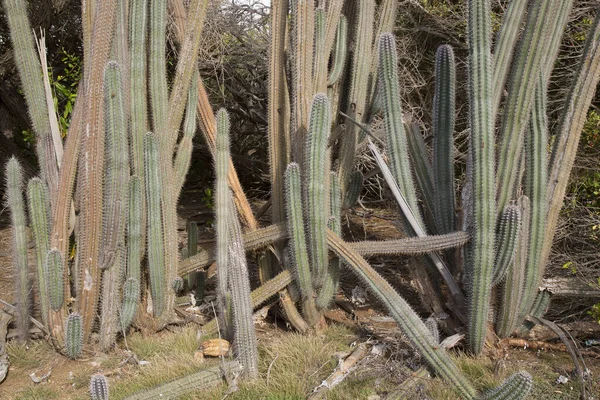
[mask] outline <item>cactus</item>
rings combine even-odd
[[[355,242],[351,244],[352,248],[358,253],[363,256],[380,255],[396,255],[401,254],[414,256],[423,255],[428,253],[441,251],[457,247],[461,247],[468,243],[469,239],[469,235],[465,232],[455,232],[444,235],[436,235],[420,237],[413,237],[393,240],[377,241],[365,241]]]
[[[326,227],[328,216],[328,210],[323,207],[327,194],[325,190],[326,172],[326,151],[331,121],[329,101],[324,94],[316,94],[313,100],[310,115],[306,159],[306,172],[305,205],[307,212],[307,219],[306,223],[308,235],[308,243],[310,263],[314,276],[315,289],[320,293],[321,288],[325,285],[325,281],[330,278],[328,268],[328,255],[326,241]]]
[[[303,314],[309,324],[313,325],[317,322],[319,317],[315,304],[314,292],[307,249],[303,215],[302,210],[300,181],[301,183],[300,169],[297,163],[290,163],[286,169],[285,182],[286,206],[292,263],[295,267],[295,274],[297,285],[301,294]]]
[[[426,319],[424,323],[427,328],[433,337],[435,343],[440,343],[440,337],[437,320],[432,316],[430,316],[430,317]]]
[[[486,333],[493,271],[495,206],[494,191],[494,135],[491,96],[492,85],[491,56],[491,9],[489,0],[470,0],[469,5],[468,27],[469,47],[469,109],[471,133],[469,144],[469,155],[472,161],[471,178],[473,201],[472,209],[466,211],[472,214],[472,238],[466,270],[469,290],[469,318],[468,329],[469,347],[476,355],[482,351]]]
[[[343,208],[345,209],[353,207],[356,203],[362,190],[364,177],[360,171],[354,171],[350,176],[348,185],[344,200]]]
[[[23,175],[21,167],[16,158],[12,157],[8,162],[6,166],[6,189],[7,205],[10,211],[13,230],[13,263],[15,270],[15,298],[17,301],[17,326],[18,336],[21,341],[26,341],[29,337],[30,299],[30,284],[28,276],[27,243],[26,222],[22,190],[23,184]]]
[[[45,326],[48,326],[48,294],[46,278],[46,259],[49,249],[50,251],[49,224],[50,212],[47,188],[43,181],[39,178],[32,178],[28,184],[27,193],[30,222],[35,242],[38,287],[42,320]]]
[[[436,198],[433,181],[433,168],[429,159],[423,136],[419,124],[415,123],[411,123],[407,130],[407,140],[409,152],[417,185],[423,201],[426,221],[431,229],[431,233],[438,233],[434,216],[436,204]]]
[[[127,229],[126,235],[127,243],[127,258],[126,275],[128,279],[135,279],[139,281],[141,278],[141,273],[140,269],[141,265],[142,245],[142,225],[143,205],[142,180],[137,176],[130,176],[129,181],[128,206]]]
[[[347,244],[340,239],[334,232],[328,231],[327,237],[330,248],[347,263],[354,273],[365,282],[370,289],[388,310],[406,336],[432,368],[449,383],[453,384],[457,391],[468,399],[475,398],[475,390],[453,362],[449,355],[438,344],[424,323],[406,302],[392,287],[387,281],[383,278],[359,255]]]
[[[89,389],[91,400],[109,400],[109,389],[107,380],[105,376],[101,374],[95,374],[91,376]]]
[[[453,141],[455,114],[455,72],[454,53],[450,45],[443,45],[437,48],[435,63],[435,71],[436,81],[433,111],[433,166],[435,197],[434,207],[437,232],[442,234],[453,232],[455,228],[455,211]]]
[[[222,364],[204,369],[183,377],[147,390],[144,390],[135,394],[125,397],[125,400],[152,400],[173,399],[181,397],[194,391],[201,391],[217,385],[223,381],[224,377],[234,376],[242,372],[243,367],[236,361],[229,361]]]
[[[533,383],[531,375],[523,370],[510,377],[498,387],[478,397],[477,400],[520,400],[526,397],[532,389]]]
[[[164,294],[166,285],[164,273],[164,253],[163,230],[160,201],[162,183],[160,178],[157,141],[152,133],[147,133],[145,142],[146,194],[146,200],[148,208],[147,230],[148,244],[147,243],[148,255],[148,263],[151,293],[152,297],[153,311],[155,316],[160,316],[164,309]]]
[[[133,320],[138,305],[138,301],[140,294],[140,286],[139,279],[130,277],[125,282],[123,286],[123,292],[121,309],[120,316],[120,325],[122,330],[125,332]]]
[[[512,264],[517,246],[521,222],[519,206],[514,205],[510,205],[505,207],[496,229],[496,239],[494,268],[492,282],[494,286],[504,279],[510,265]]]
[[[76,359],[79,358],[82,352],[83,336],[83,327],[82,316],[78,313],[74,312],[69,314],[66,321],[65,332],[65,352],[68,357],[72,359]]]
[[[172,283],[172,288],[176,294],[180,293],[183,289],[184,288],[184,284],[183,277],[182,279],[179,275]]]
[[[46,285],[45,293],[47,294],[51,308],[55,311],[60,310],[64,303],[64,284],[63,280],[64,274],[63,270],[64,266],[61,253],[57,249],[52,249],[47,253],[44,274]]]
[[[384,120],[388,149],[390,155],[391,169],[401,191],[407,200],[409,207],[418,220],[424,227],[417,203],[417,197],[409,163],[406,134],[402,120],[402,110],[399,95],[397,57],[395,47],[395,39],[393,35],[386,33],[381,35],[379,42],[379,83],[382,93],[384,108]],[[409,233],[413,237],[413,233],[407,225]]]
[[[346,17],[341,14],[337,27],[335,39],[335,49],[332,63],[332,67],[329,74],[327,85],[332,86],[338,82],[342,75],[346,63],[347,49],[347,36],[348,26]]]
[[[177,152],[174,163],[177,178],[174,186],[177,192],[180,193],[185,182],[185,178],[190,166],[193,148],[193,141],[197,128],[196,124],[197,118],[197,108],[198,94],[197,87],[198,76],[196,72],[192,78],[187,101],[187,110],[184,122],[184,133],[183,137],[179,143]]]

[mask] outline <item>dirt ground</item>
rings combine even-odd
[[[445,385],[436,379],[428,379],[400,394],[395,389],[423,367],[422,361],[406,341],[397,326],[367,294],[363,294],[353,275],[343,272],[337,302],[324,317],[328,325],[341,325],[351,333],[344,340],[354,343],[368,343],[372,350],[369,354],[347,378],[346,395],[336,392],[326,398],[363,398],[368,399],[403,398],[450,398]],[[109,379],[109,383],[122,383],[138,374],[139,365],[131,365],[132,354],[126,340],[121,340],[115,350],[108,354],[99,353],[91,347],[87,348],[82,359],[74,361],[57,354],[44,340],[36,340],[23,347],[9,340],[9,353],[13,358],[7,379],[0,384],[0,399],[87,399],[89,376],[101,370]],[[566,352],[556,350],[560,345],[560,341],[548,340],[557,346],[554,350],[517,348],[504,345],[488,349],[485,355],[474,361],[461,353],[462,342],[455,348],[458,362],[465,373],[480,379],[483,387],[488,382],[484,376],[499,377],[510,371],[525,369],[533,373],[536,386],[535,393],[558,399],[579,399],[573,363]],[[347,215],[343,222],[347,241],[400,238],[402,234],[394,227],[395,216],[392,211],[357,209]],[[369,263],[386,277],[423,317],[427,317],[427,310],[422,307],[404,258],[372,257]],[[0,299],[12,303],[12,281],[10,247],[12,242],[7,213],[3,211],[0,215]],[[589,335],[575,338],[576,342],[582,346],[586,365],[589,370],[591,392],[588,398],[600,399],[600,345],[585,347],[584,340],[595,339],[600,341],[599,330],[594,330]],[[201,241],[210,241],[213,233],[211,224],[212,216],[210,210],[197,204],[191,197],[180,210],[183,228],[185,219],[198,221],[200,227]],[[266,345],[275,338],[291,335],[274,307],[259,320],[257,330],[260,342]],[[192,325],[156,334],[157,338],[169,338],[184,329],[195,331],[199,327]],[[30,254],[31,279],[35,279],[32,248]],[[556,383],[560,375],[569,378],[566,384]],[[360,385],[368,385],[372,391],[357,391]],[[327,371],[323,370],[314,374],[327,376]],[[185,233],[181,230],[181,243],[183,247]],[[191,360],[195,357],[194,351],[188,351]],[[49,378],[42,377],[50,372]]]

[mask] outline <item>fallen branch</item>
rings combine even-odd
[[[338,367],[330,376],[314,389],[312,394],[308,398],[308,400],[314,400],[321,399],[326,391],[342,382],[355,367],[357,363],[367,355],[367,347],[365,343],[361,343],[357,347],[344,361],[340,361]]]

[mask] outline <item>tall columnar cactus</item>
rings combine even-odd
[[[50,249],[50,221],[50,209],[47,188],[43,181],[39,178],[34,178],[29,181],[27,191],[29,218],[35,242],[38,287],[42,320],[45,326],[48,326],[48,294],[45,268],[46,270],[46,258]],[[62,284],[62,275],[61,277],[61,286]]]
[[[306,164],[305,206],[308,213],[306,223],[308,235],[308,244],[311,266],[314,276],[314,284],[320,296],[332,296],[332,293],[324,293],[321,289],[326,286],[325,280],[333,279],[328,269],[328,251],[326,241],[326,231],[328,216],[328,210],[323,207],[326,202],[327,193],[325,188],[326,176],[326,152],[331,122],[329,101],[324,94],[316,94],[313,100],[310,115],[309,130],[307,136],[306,154],[305,158]]]
[[[240,225],[234,210],[233,200],[227,184],[229,153],[229,117],[226,110],[222,109],[217,112],[218,124],[216,161],[217,199],[217,215],[218,237],[217,236],[218,270],[226,270],[226,282],[221,281],[222,274],[219,274],[218,291],[217,295],[221,302],[225,302],[225,294],[229,295],[233,312],[234,340],[235,351],[244,368],[244,375],[250,378],[256,378],[258,374],[258,353],[253,321],[248,272]],[[227,310],[219,309],[222,313]]]
[[[64,303],[64,265],[61,253],[57,249],[52,249],[47,253],[43,276],[44,278],[44,293],[46,293],[49,299],[49,303],[52,310],[56,311],[60,310]]]
[[[388,149],[390,156],[392,172],[413,213],[424,227],[418,206],[416,193],[408,157],[407,140],[402,117],[402,111],[399,94],[398,72],[395,39],[392,34],[386,33],[379,38],[379,82],[384,104],[384,120]]]
[[[334,52],[333,55],[333,64],[328,77],[328,86],[335,85],[342,76],[346,62],[347,48],[347,38],[348,24],[345,16],[341,15],[338,24],[336,32]]]
[[[17,324],[18,336],[20,340],[25,341],[29,338],[30,296],[30,284],[28,276],[27,244],[26,221],[22,191],[23,187],[23,175],[21,167],[16,158],[12,157],[8,162],[6,166],[6,189],[7,205],[10,211],[13,230],[13,262],[15,270],[15,298],[17,301]]]
[[[129,182],[128,205],[127,230],[126,234],[127,246],[126,280],[123,290],[123,299],[121,315],[121,328],[126,329],[135,315],[135,312],[140,294],[141,266],[141,260],[143,244],[142,239],[143,224],[142,223],[144,198],[142,188],[142,180],[136,175],[130,177]]]
[[[491,8],[489,0],[470,0],[468,22],[469,50],[469,96],[470,108],[469,113],[471,132],[469,150],[472,164],[471,177],[473,209],[466,211],[472,215],[472,239],[467,267],[469,294],[469,321],[468,333],[470,349],[477,354],[482,351],[486,335],[493,270],[495,233],[494,226],[495,221],[494,170],[494,135],[491,96],[492,85],[491,54]]]
[[[295,273],[297,285],[300,292],[303,316],[307,320],[308,324],[313,325],[317,322],[319,317],[315,304],[315,292],[313,286],[307,247],[301,198],[301,177],[299,165],[295,163],[290,163],[286,169],[285,180],[285,187],[288,234],[290,238],[290,245],[292,262],[295,267]]]
[[[72,359],[79,358],[82,352],[83,338],[83,324],[81,315],[77,313],[70,313],[66,321],[65,334],[65,352],[68,357]]]
[[[91,376],[89,389],[91,400],[109,400],[109,389],[107,380],[105,376],[101,374],[95,374]]]
[[[120,312],[120,327],[125,332],[133,320],[138,304],[140,293],[140,285],[139,278],[128,278],[123,285],[123,289],[122,302]]]
[[[148,234],[147,233],[148,241],[147,245],[148,253],[148,265],[153,308],[153,312],[155,316],[160,316],[164,309],[164,294],[166,287],[164,272],[164,253],[163,230],[161,207],[161,189],[162,185],[160,177],[157,140],[152,133],[146,133],[145,144],[145,166],[146,199],[148,210],[147,226]]]
[[[442,45],[437,49],[435,67],[436,82],[433,111],[433,135],[434,139],[433,148],[433,166],[435,193],[435,213],[437,232],[441,234],[453,232],[455,228],[455,211],[453,143],[455,112],[455,75],[454,54],[452,48],[448,45]]]

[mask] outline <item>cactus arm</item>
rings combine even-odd
[[[335,47],[333,55],[332,67],[329,73],[327,85],[332,86],[338,82],[342,75],[346,64],[347,50],[347,36],[348,26],[346,17],[341,14],[338,24],[335,39]]]
[[[195,135],[197,126],[197,99],[198,95],[197,90],[197,84],[198,76],[197,72],[193,75],[188,94],[187,109],[184,122],[184,133],[182,138],[177,147],[177,152],[175,157],[174,166],[177,177],[174,187],[177,192],[176,198],[178,198],[185,182],[185,179],[189,169],[193,150],[193,139]]]
[[[371,0],[358,1],[356,28],[354,36],[354,47],[350,79],[350,88],[347,101],[348,107],[347,113],[359,121],[364,121],[369,82],[370,63],[364,60],[370,60],[372,53],[372,48],[375,7],[375,1]],[[356,146],[356,128],[355,124],[348,124],[344,135],[341,140],[339,152],[339,178],[342,196],[345,197],[354,162]]]
[[[327,66],[329,59],[329,54],[326,48],[326,32],[327,14],[323,8],[320,7],[315,10],[315,29],[314,48],[313,71],[313,75],[314,93],[326,92],[327,87]]]
[[[310,116],[310,124],[307,138],[306,171],[305,204],[307,211],[307,227],[309,252],[311,267],[314,275],[315,289],[319,290],[323,286],[328,270],[328,255],[326,241],[326,228],[328,211],[323,206],[326,202],[325,184],[326,164],[326,151],[331,121],[329,101],[324,94],[316,94],[313,100]]]
[[[325,50],[326,54],[330,55],[334,47],[334,44],[341,19],[346,18],[342,13],[342,9],[344,5],[344,0],[332,0],[326,2],[326,16],[327,14],[326,29]]]
[[[315,295],[312,282],[305,232],[301,198],[301,184],[300,169],[297,163],[290,163],[286,169],[285,180],[285,192],[288,227],[290,242],[291,255],[295,269],[295,274],[296,280],[302,299],[302,306],[303,314],[307,321],[311,326],[317,323],[319,317],[315,307]]]
[[[492,285],[495,286],[503,280],[510,266],[513,262],[515,253],[517,248],[517,244],[521,222],[519,206],[510,205],[505,207],[496,229],[496,242],[494,268],[492,281]]]
[[[463,375],[445,351],[435,342],[433,337],[421,319],[387,281],[380,276],[369,264],[346,243],[329,229],[327,233],[328,244],[333,251],[344,260],[356,275],[360,277],[380,301],[384,304],[403,332],[432,368],[442,377],[454,386],[456,390],[466,398],[471,399],[475,397],[475,390]]]
[[[546,230],[539,265],[542,266],[546,264],[549,257],[560,211],[575,158],[582,129],[587,116],[587,111],[592,100],[600,77],[600,13],[597,13],[591,30],[588,35],[582,59],[574,83],[566,101],[560,121],[560,126],[558,136],[555,140],[550,162],[548,185],[546,197],[547,201],[547,211]]]
[[[147,235],[148,263],[150,286],[152,298],[153,312],[155,316],[160,316],[164,309],[164,296],[166,287],[166,283],[164,273],[164,259],[163,224],[160,201],[162,183],[159,170],[157,140],[152,133],[146,133],[145,144],[145,165],[146,173],[145,177],[146,189],[146,201],[148,209],[147,228]]]
[[[468,21],[469,51],[469,80],[470,120],[471,134],[469,148],[472,165],[473,219],[470,264],[467,268],[470,289],[469,304],[469,325],[468,330],[469,346],[476,355],[482,351],[485,338],[489,308],[493,267],[494,245],[494,220],[495,216],[494,201],[494,136],[491,98],[492,94],[491,69],[491,9],[489,0],[470,0]]]
[[[528,16],[524,33],[511,73],[512,77],[509,86],[509,93],[505,107],[500,134],[502,141],[498,157],[498,189],[498,206],[501,211],[513,196],[513,189],[518,176],[518,160],[522,153],[524,132],[529,120],[538,78],[539,71],[543,69],[552,42],[551,38],[555,35],[560,35],[565,26],[560,26],[555,2],[544,0],[535,0],[532,5]],[[572,0],[565,0],[565,2],[572,3]]]
[[[222,365],[214,366],[163,384],[151,389],[142,391],[126,397],[125,400],[158,400],[179,398],[195,391],[201,392],[203,390],[217,385],[223,381],[224,375],[229,376],[237,374],[242,371],[242,365],[236,361],[228,361]]]
[[[436,252],[463,246],[469,241],[469,235],[465,232],[460,231],[447,234],[421,237],[413,237],[394,240],[378,241],[362,241],[349,244],[354,250],[362,256],[381,255],[396,255],[400,254],[413,256],[425,254],[431,252]]]
[[[546,192],[548,179],[547,164],[547,146],[548,142],[546,108],[546,81],[544,76],[540,73],[534,104],[531,115],[529,134],[525,139],[525,165],[525,184],[524,193],[530,200],[530,214],[529,237],[523,239],[529,242],[528,256],[525,273],[524,291],[519,308],[519,315],[524,316],[528,314],[535,298],[543,271],[540,261],[546,227]]]
[[[420,127],[417,123],[411,123],[410,127],[407,131],[408,147],[416,180],[416,182],[424,204],[425,214],[425,220],[432,223],[427,225],[431,228],[432,233],[438,233],[433,228],[436,228],[434,215],[435,201],[433,178],[432,173],[433,169],[427,153],[426,147]]]
[[[409,206],[419,222],[423,227],[422,219],[419,212],[415,187],[413,181],[408,155],[406,134],[404,128],[399,92],[397,61],[395,46],[395,39],[393,35],[387,33],[382,35],[379,40],[379,78],[384,107],[384,121],[388,148],[390,155],[391,169],[402,194],[406,197]]]
[[[15,280],[15,297],[17,300],[17,307],[18,313],[16,318],[18,337],[20,341],[27,341],[29,337],[30,297],[30,282],[28,276],[27,245],[26,220],[22,190],[23,184],[23,175],[21,166],[14,156],[8,162],[6,166],[6,182],[7,204],[10,211],[13,231],[13,260]]]
[[[498,32],[494,51],[493,70],[493,111],[494,121],[497,114],[500,103],[508,75],[508,73],[524,19],[527,13],[527,8],[528,0],[514,0],[509,3],[508,8],[503,17],[499,32]]]
[[[528,250],[528,239],[519,241],[512,264],[509,268],[500,293],[501,300],[496,323],[496,332],[501,337],[508,337],[517,327],[520,322],[519,313],[514,311],[519,309],[523,295],[526,265]],[[530,202],[528,196],[522,196],[517,202],[517,206],[519,207],[522,221],[519,233],[519,237],[524,238],[529,238],[530,214]]]
[[[520,400],[526,397],[533,387],[533,381],[531,375],[524,371],[520,371],[507,379],[498,387],[478,397],[477,400]]]
[[[448,45],[443,45],[437,48],[435,66],[435,73],[436,79],[433,112],[433,170],[435,193],[435,218],[438,233],[448,233],[455,230],[455,204],[454,181],[454,147],[453,140],[455,116],[455,66],[453,49]]]
[[[45,271],[47,253],[50,249],[49,238],[50,229],[49,224],[50,213],[48,195],[46,186],[40,178],[34,178],[29,181],[27,190],[28,206],[30,222],[35,242],[36,254],[37,276],[40,305],[42,316],[42,321],[44,326],[48,327],[48,295]]]
[[[168,95],[166,65],[166,47],[167,7],[168,2],[160,0],[149,0],[150,7],[149,40],[149,86],[149,91],[152,121],[152,129],[161,143],[165,142],[167,131],[167,125],[169,120],[168,111]]]

